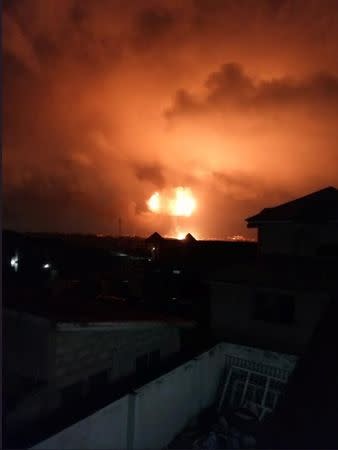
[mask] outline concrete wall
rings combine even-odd
[[[215,402],[225,366],[225,362],[223,345],[219,344],[210,351],[203,354],[128,395],[72,426],[33,447],[35,449],[71,449],[75,448],[124,449],[163,448],[186,426],[189,421],[204,409]]]
[[[56,353],[55,376],[55,384],[60,387],[68,385],[80,380],[86,381],[88,377],[108,369],[111,382],[135,372],[135,363],[137,357],[158,349],[161,353],[161,359],[164,360],[171,355],[180,351],[180,337],[178,328],[162,326],[147,330],[135,330],[93,331],[84,329],[75,331],[58,331],[56,335]]]
[[[264,348],[271,348],[289,353],[298,353],[303,351],[311,336],[323,310],[329,302],[328,294],[317,292],[289,292],[295,297],[295,313],[294,322],[287,324],[271,323],[253,319],[253,308],[254,288],[246,286],[221,283],[213,283],[211,293],[211,328],[214,335],[217,339],[227,340]],[[270,292],[278,294],[278,290],[266,290]]]
[[[48,450],[61,449],[59,450],[74,449],[127,449],[127,439],[129,430],[127,429],[129,409],[130,396],[128,395],[111,404],[92,415],[33,447],[35,449]]]
[[[315,255],[318,248],[323,245],[332,244],[338,244],[338,228],[337,224],[310,225],[290,224],[272,224],[268,225],[263,225],[259,227],[258,234],[259,248],[261,253],[267,254],[272,253],[299,255]]]
[[[135,415],[133,448],[137,449],[148,448],[162,448],[170,442],[188,423],[194,417],[203,409],[214,403],[224,369],[225,363],[223,351],[221,343],[211,351],[203,354],[153,382],[146,385],[136,392],[135,401]]]

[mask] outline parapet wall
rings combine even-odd
[[[228,371],[233,367],[244,367],[256,364],[259,370],[277,371],[268,375],[287,380],[297,361],[296,357],[228,343],[220,343],[208,351],[191,360],[77,423],[33,447],[33,449],[58,449],[62,450],[78,448],[85,449],[142,449],[163,448],[171,442],[175,436],[181,432],[189,422],[206,408],[213,405],[217,400]]]
[[[223,344],[219,344],[209,351],[191,360],[177,368],[113,403],[40,443],[31,448],[44,450],[53,449],[72,449],[76,448],[87,449],[119,449],[162,448],[170,442],[186,425],[193,418],[202,410],[214,403],[216,395],[224,368]]]

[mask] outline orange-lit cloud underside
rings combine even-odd
[[[181,228],[208,237],[222,237],[246,233],[244,218],[262,208],[328,185],[338,185],[338,12],[335,1],[283,0],[238,1],[198,0],[152,0],[101,2],[73,0],[47,1],[24,0],[4,3],[3,18],[4,67],[3,72],[3,120],[4,226],[20,229],[115,233],[121,216],[124,233],[146,235],[156,230],[167,235],[177,228],[177,219]],[[188,198],[169,205],[177,186],[189,187],[197,206],[192,213]],[[153,211],[158,208],[166,214],[149,213],[149,206]]]

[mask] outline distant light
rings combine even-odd
[[[156,249],[156,247],[154,245],[152,248],[152,251],[155,251]]]
[[[13,268],[16,273],[18,269],[18,267],[19,259],[17,254],[11,258],[10,263],[11,267]]]
[[[179,270],[175,269],[174,271],[173,269],[173,274],[180,274],[181,272],[181,270]]]
[[[172,297],[171,300],[174,301],[176,300],[176,297]]]
[[[128,280],[123,280],[123,283],[128,283]]]
[[[46,263],[44,264],[43,264],[42,268],[48,270],[46,269],[50,269],[51,268],[51,264],[50,263]]]

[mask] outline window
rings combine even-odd
[[[288,294],[282,294],[267,292],[257,292],[254,297],[253,304],[253,318],[256,320],[261,320],[267,322],[283,323],[284,324],[291,323],[294,319],[295,306],[294,301],[294,297]]]

